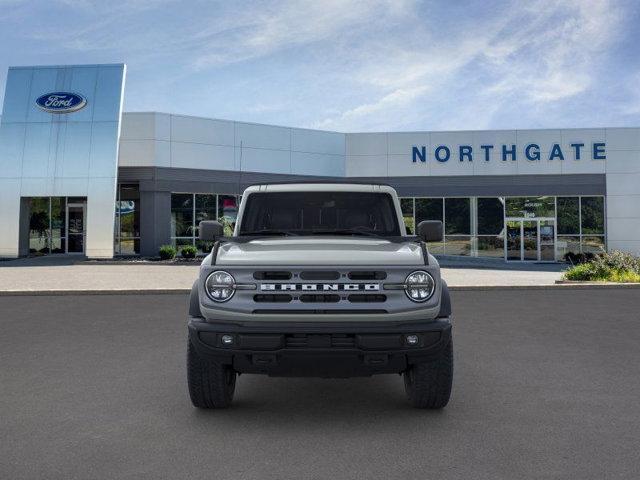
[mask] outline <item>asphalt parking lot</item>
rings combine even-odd
[[[186,295],[0,297],[0,479],[165,479],[192,478],[241,479],[416,479],[435,478],[486,479],[636,479],[640,470],[640,290],[562,290],[454,291],[455,376],[452,401],[443,412],[413,410],[406,402],[401,377],[394,375],[351,380],[281,379],[246,375],[239,378],[234,407],[223,411],[198,411],[189,404],[184,363],[186,344]]]

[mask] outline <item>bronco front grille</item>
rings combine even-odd
[[[266,311],[267,308],[279,308],[275,304],[286,304],[293,309],[282,313],[380,313],[387,310],[371,310],[366,307],[372,304],[384,305],[388,300],[389,293],[383,290],[383,283],[388,277],[387,272],[382,270],[360,269],[350,267],[343,270],[305,268],[286,270],[257,270],[250,273],[257,281],[256,290],[251,295],[255,306],[264,305],[264,313],[278,313],[273,310]],[[255,310],[256,313],[263,310]]]

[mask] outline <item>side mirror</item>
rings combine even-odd
[[[224,227],[217,221],[213,221],[208,220],[199,222],[199,240],[207,242],[212,242],[224,235]]]
[[[427,220],[419,222],[417,229],[417,234],[423,241],[428,242],[439,242],[443,240],[443,222],[436,220]]]

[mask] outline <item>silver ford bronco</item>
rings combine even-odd
[[[258,185],[245,189],[232,236],[225,236],[222,224],[207,220],[199,224],[199,239],[212,244],[211,253],[204,258],[190,295],[187,364],[189,395],[194,406],[201,408],[222,408],[231,405],[238,373],[248,373],[286,376],[347,377],[389,373],[403,374],[406,392],[411,403],[418,408],[440,409],[448,403],[452,387],[453,359],[450,298],[446,283],[441,279],[438,261],[428,253],[427,242],[442,241],[442,222],[425,220],[417,226],[417,236],[407,235],[396,190],[386,185],[300,183]]]

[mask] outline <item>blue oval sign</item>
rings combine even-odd
[[[60,114],[76,112],[86,106],[87,102],[86,98],[79,94],[67,92],[54,92],[52,93],[48,93],[37,98],[36,104],[40,109],[50,113]]]

